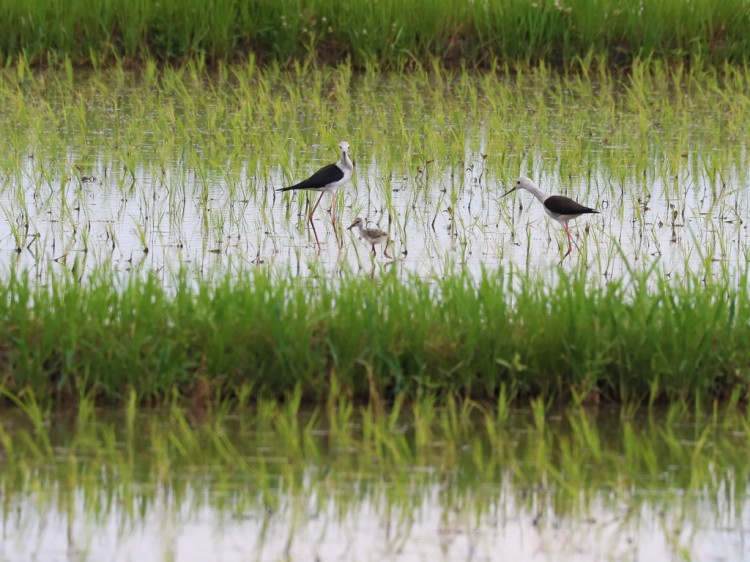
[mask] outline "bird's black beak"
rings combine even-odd
[[[357,223],[350,225],[347,229],[347,230],[351,230],[356,224]]]
[[[502,195],[501,196],[500,198],[502,198],[517,190],[517,187],[514,187]]]

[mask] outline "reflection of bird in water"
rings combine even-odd
[[[322,198],[324,193],[331,193],[333,196],[333,206],[332,223],[335,229],[335,200],[337,190],[351,179],[353,171],[353,164],[348,155],[350,147],[346,141],[342,141],[339,145],[341,152],[341,161],[322,167],[307,179],[294,185],[288,187],[277,189],[277,191],[282,192],[293,190],[307,190],[321,192],[309,215],[309,221],[312,226],[318,248],[320,251],[320,244],[312,220],[313,215]]]
[[[383,245],[383,256],[389,258],[393,258],[387,252],[387,248],[389,241],[389,236],[387,233],[375,228],[365,228],[363,218],[357,217],[353,223],[348,229],[350,230],[355,227],[358,227],[360,235],[363,239],[371,245],[373,255],[376,256],[375,245]]]

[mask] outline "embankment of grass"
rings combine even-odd
[[[343,3],[330,0],[305,0],[297,2],[253,2],[232,0],[163,2],[133,2],[126,0],[93,3],[83,0],[61,2],[54,0],[5,0],[0,7],[0,53],[6,61],[22,55],[39,64],[57,64],[66,59],[77,63],[97,64],[118,58],[171,60],[195,57],[223,60],[240,58],[251,52],[270,61],[311,56],[334,62],[350,58],[357,64],[375,62],[394,67],[433,56],[448,62],[486,63],[498,58],[507,61],[542,60],[557,63],[597,54],[620,62],[653,56],[672,59],[701,58],[717,62],[747,60],[750,49],[750,3],[746,0],[667,0],[646,3],[636,0],[515,0],[468,2],[461,0],[416,0],[405,7],[401,1],[351,0]]]
[[[349,274],[335,281],[300,281],[256,271],[212,284],[177,278],[171,290],[155,274],[145,279],[129,278],[122,287],[114,287],[112,274],[97,275],[84,284],[57,278],[45,287],[21,274],[0,281],[0,386],[15,396],[31,390],[40,401],[75,400],[83,395],[104,402],[123,402],[133,390],[140,402],[158,402],[179,393],[198,403],[216,403],[234,396],[284,397],[296,389],[306,401],[325,401],[332,391],[363,401],[430,392],[493,400],[503,391],[522,398],[541,396],[546,400],[592,400],[637,403],[727,396],[738,388],[744,396],[750,379],[750,304],[746,275],[736,283],[712,283],[692,273],[674,283],[654,273],[634,273],[631,281],[591,282],[582,274],[554,273],[550,279],[530,278],[500,270],[475,279],[462,273],[435,280],[403,279],[392,273],[375,280]]]

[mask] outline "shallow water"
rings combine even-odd
[[[6,162],[0,201],[6,220],[0,220],[0,249],[6,264],[28,269],[42,279],[61,270],[84,272],[106,262],[121,270],[174,271],[184,266],[200,277],[257,267],[304,276],[331,275],[350,268],[372,271],[387,266],[429,277],[464,268],[472,273],[511,264],[527,272],[553,272],[568,245],[563,229],[544,215],[541,205],[526,192],[500,198],[520,173],[531,176],[549,193],[568,195],[602,212],[570,223],[577,245],[563,267],[586,266],[594,276],[621,277],[633,268],[654,267],[671,275],[687,270],[741,271],[749,259],[747,219],[750,210],[746,128],[750,126],[749,103],[723,113],[721,92],[666,91],[654,94],[653,107],[638,105],[626,86],[590,85],[570,92],[553,79],[540,94],[531,86],[516,89],[485,77],[437,87],[427,99],[407,77],[387,76],[380,81],[353,78],[342,99],[272,97],[254,112],[266,115],[255,121],[242,117],[249,100],[232,98],[232,84],[216,92],[207,85],[187,90],[183,97],[152,94],[138,86],[103,85],[94,77],[76,89],[83,109],[55,88],[36,93],[47,106],[54,133],[48,139],[33,119],[21,120],[0,102],[0,124],[15,131],[15,159]],[[289,196],[273,193],[337,158],[335,144],[346,136],[352,144],[356,177],[339,195],[339,229],[333,230],[326,195],[313,221],[323,249],[319,252],[305,216],[318,194]],[[390,233],[396,260],[370,256],[369,247],[345,228],[357,216]],[[335,142],[321,142],[320,120],[332,112],[336,117],[324,133]]]
[[[219,422],[201,419],[185,424],[162,414],[140,414],[130,429],[120,415],[101,412],[85,424],[53,416],[46,431],[39,431],[14,413],[2,417],[4,452],[0,459],[0,490],[3,508],[0,554],[2,560],[322,560],[615,560],[656,561],[680,559],[750,561],[750,518],[748,428],[742,417],[699,421],[644,414],[621,421],[616,412],[591,412],[549,417],[543,429],[534,424],[528,411],[516,411],[489,434],[479,422],[455,428],[451,439],[436,425],[423,443],[408,420],[371,441],[355,415],[348,430],[328,430],[323,422],[309,424],[309,416],[300,417],[298,429],[288,433],[294,418],[282,416],[266,426],[251,412]]]

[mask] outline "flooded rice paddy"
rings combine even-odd
[[[568,75],[543,69],[483,74],[436,69],[395,76],[371,71],[355,74],[346,66],[330,69],[181,68],[158,71],[148,65],[136,73],[117,69],[78,74],[6,71],[0,84],[0,272],[24,271],[43,284],[71,271],[79,277],[103,267],[124,275],[187,272],[198,282],[260,267],[280,276],[333,277],[344,271],[394,269],[426,278],[509,266],[532,275],[554,272],[567,246],[564,232],[527,192],[500,198],[520,174],[531,176],[545,191],[569,196],[601,212],[570,224],[577,246],[562,266],[602,278],[619,278],[639,268],[677,276],[686,271],[730,278],[746,269],[748,260],[750,81],[743,71],[716,72],[657,66],[615,78],[606,71]],[[1,560],[609,560],[749,560],[748,417],[734,410],[689,416],[677,406],[664,413],[517,411],[505,416],[476,407],[468,413],[416,411],[401,416],[333,409],[321,417],[278,408],[243,414],[187,415],[177,408],[165,413],[96,413],[81,406],[77,418],[7,413],[0,420]],[[341,140],[350,142],[356,172],[337,200],[338,229],[333,228],[326,196],[313,221],[323,249],[319,252],[306,217],[317,195],[276,193],[336,159]],[[345,229],[358,216],[391,235],[395,260],[370,256],[369,247]]]
[[[173,414],[140,414],[132,419],[102,415],[85,423],[53,416],[42,428],[7,413],[2,419],[2,438],[7,450],[0,458],[0,489],[3,507],[0,555],[1,560],[326,560],[622,560],[641,561],[686,560],[750,560],[750,500],[747,492],[750,427],[742,414],[701,418],[664,412],[634,419],[622,418],[617,411],[573,412],[543,417],[519,409],[503,420],[472,414],[451,425],[443,411],[429,421],[376,419],[371,413],[332,423],[301,414],[249,415],[197,420]]]
[[[549,193],[567,195],[602,212],[570,223],[577,246],[564,267],[587,266],[595,276],[621,276],[634,268],[656,268],[668,274],[688,270],[742,270],[748,259],[748,175],[747,130],[750,123],[748,81],[744,75],[692,77],[674,69],[614,78],[605,73],[585,80],[538,70],[512,76],[438,72],[399,76],[370,72],[353,76],[350,69],[281,73],[247,68],[207,75],[187,70],[167,72],[159,78],[148,72],[85,75],[69,80],[57,74],[8,80],[0,94],[0,128],[6,147],[2,161],[0,244],[5,268],[22,267],[42,278],[61,270],[87,271],[105,262],[122,271],[136,269],[171,271],[187,267],[200,277],[257,267],[303,276],[334,275],[344,269],[394,267],[426,277],[461,269],[473,272],[511,264],[529,272],[553,270],[567,248],[563,229],[545,216],[540,203],[526,192],[499,199],[520,174],[528,175]],[[333,229],[327,194],[313,221],[323,249],[319,253],[306,216],[318,194],[278,194],[273,190],[300,181],[321,166],[336,161],[338,141],[349,140],[356,166],[352,183],[342,189],[337,200],[338,228]],[[391,235],[396,260],[371,259],[368,246],[346,228],[358,216]]]

